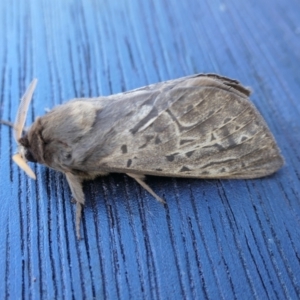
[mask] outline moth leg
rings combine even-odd
[[[82,208],[85,202],[84,195],[82,187],[82,179],[77,176],[73,175],[73,174],[68,172],[66,175],[67,180],[72,193],[73,198],[76,202],[76,234],[78,239],[80,239],[80,224],[81,220]]]
[[[131,173],[125,173],[129,176],[133,178],[146,190],[158,201],[164,204],[166,204],[166,202],[153,191],[144,181],[144,177],[143,175],[139,175]]]
[[[70,201],[72,204],[76,204],[77,203],[76,199],[72,197]]]

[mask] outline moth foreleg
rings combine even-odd
[[[129,176],[133,178],[146,190],[152,195],[155,199],[164,204],[166,204],[166,202],[153,191],[144,181],[144,177],[143,175],[139,175],[131,173],[125,173]]]
[[[76,202],[76,234],[78,239],[80,239],[80,226],[82,210],[82,206],[83,206],[85,202],[83,190],[82,185],[82,179],[77,176],[73,175],[73,174],[68,172],[66,175],[67,180],[72,193],[73,198]]]

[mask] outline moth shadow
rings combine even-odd
[[[137,182],[132,178],[124,174],[116,173],[112,173],[106,176],[99,176],[93,180],[84,182],[83,186],[86,199],[86,205],[88,206],[95,201],[102,204],[109,203],[116,205],[121,205],[124,201],[137,202],[142,202],[159,207],[162,205]],[[166,205],[170,205],[178,198],[189,198],[191,187],[198,185],[208,184],[198,179],[174,178],[170,177],[146,176],[144,181],[157,195],[166,201]]]
[[[166,203],[164,206],[167,210],[182,207],[186,210],[191,210],[194,205],[200,208],[206,205],[205,202],[209,201],[211,207],[217,207],[234,198],[239,194],[239,188],[243,181],[239,180],[223,180],[213,179],[181,178],[150,176],[146,176],[145,181],[158,196],[164,199]],[[91,211],[98,213],[103,210],[106,211],[115,209],[123,211],[128,211],[137,212],[140,207],[147,207],[147,210],[152,211],[160,210],[163,206],[150,194],[133,179],[125,174],[116,173],[112,173],[106,176],[101,176],[83,183],[83,189],[85,197],[85,211]],[[46,192],[48,199],[53,198],[61,198],[65,201],[72,201],[72,195],[66,179],[64,175],[58,172],[44,168],[41,168],[41,175],[44,180],[41,180],[43,188]],[[233,189],[235,196],[232,194]]]
[[[188,201],[192,199],[200,200],[204,197],[213,194],[222,186],[232,185],[238,187],[241,180],[198,179],[196,178],[180,178],[153,176],[145,176],[145,181],[155,193],[166,201],[167,205],[179,200]],[[151,195],[132,178],[125,174],[117,173],[112,173],[105,176],[99,176],[92,180],[84,181],[83,185],[86,207],[95,205],[95,201],[99,203],[112,202],[116,204],[127,199],[133,199],[142,200],[147,197],[155,202],[155,198]],[[45,168],[41,168],[40,173],[43,178],[42,185],[46,192],[48,198],[55,196],[59,192],[57,185],[59,180],[59,186],[63,187],[64,193],[62,197],[72,199],[72,195],[66,179],[64,175],[58,172]]]

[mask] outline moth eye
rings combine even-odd
[[[72,158],[72,154],[70,153],[64,153],[64,160],[66,161],[70,161]]]
[[[25,136],[21,137],[18,142],[20,142],[18,143],[22,145],[26,148],[29,147],[29,142],[26,134]]]
[[[37,162],[37,161],[32,154],[32,152],[28,149],[26,149],[25,156],[26,160],[32,162]]]

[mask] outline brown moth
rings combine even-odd
[[[22,99],[14,127],[19,152],[14,156],[14,160],[31,177],[36,178],[26,161],[37,162],[65,174],[76,204],[76,235],[80,239],[80,223],[82,206],[85,202],[82,186],[83,181],[113,172],[124,173],[133,178],[159,201],[164,202],[144,181],[144,175],[166,176],[194,178],[237,179],[258,178],[272,174],[283,165],[283,159],[272,135],[261,115],[249,100],[250,91],[235,80],[212,74],[201,74],[154,84],[131,91],[105,97],[75,99],[56,107],[45,115],[36,119],[26,133],[21,137],[29,104],[37,81],[33,81]]]

